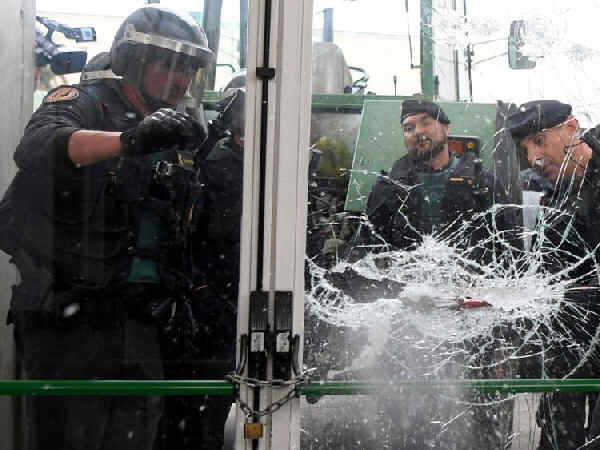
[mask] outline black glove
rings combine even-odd
[[[122,154],[126,156],[137,156],[161,151],[168,147],[177,146],[184,148],[191,146],[198,146],[205,139],[206,135],[204,128],[198,121],[188,114],[177,112],[168,108],[162,108],[147,116],[136,126],[122,133],[120,137],[122,145]]]

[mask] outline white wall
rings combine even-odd
[[[0,193],[4,192],[15,172],[15,168],[12,156],[14,150],[20,139],[24,127],[31,114],[33,95],[33,48],[35,0],[3,0],[0,4],[0,65],[2,73],[0,80],[0,97],[2,104],[0,111],[0,136],[2,136],[0,147]],[[10,298],[10,286],[15,282],[15,270],[8,264],[6,256],[3,252],[0,256],[0,379],[11,379],[15,378],[14,347],[12,336],[12,327],[5,326],[5,320]],[[9,397],[0,397],[0,448],[10,450],[12,446],[14,424],[13,399]]]

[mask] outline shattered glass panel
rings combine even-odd
[[[312,165],[309,177],[309,215],[307,225],[305,367],[316,367],[321,380],[371,384],[370,395],[310,398],[303,405],[302,448],[435,449],[561,449],[596,448],[600,419],[594,392],[535,391],[536,380],[586,379],[600,376],[597,345],[599,332],[597,232],[599,142],[596,129],[597,45],[586,17],[595,17],[599,3],[444,1],[376,2],[355,1],[315,1],[313,40],[320,41],[332,35],[348,65],[361,67],[369,74],[395,72],[392,82],[372,85],[377,95],[352,99],[350,93],[330,97],[326,111],[335,126],[316,120],[321,112],[313,97]],[[344,141],[353,142],[350,171],[346,169],[348,157],[338,159],[338,173],[326,180],[318,170],[323,151],[336,154],[328,139],[345,117],[355,120],[360,117],[355,136],[349,129]],[[473,387],[504,380],[529,380],[529,394]],[[518,105],[540,99],[562,102],[547,104],[529,117]],[[397,45],[392,57],[370,41],[379,37]],[[333,8],[333,22],[329,22],[323,8]],[[566,104],[572,109],[552,115]],[[434,105],[414,101],[434,100]]]

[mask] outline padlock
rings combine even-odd
[[[263,438],[263,423],[244,423],[244,438],[247,440],[252,440],[259,439]]]

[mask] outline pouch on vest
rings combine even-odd
[[[21,280],[18,285],[12,287],[12,295],[10,309],[7,318],[7,324],[13,323],[14,313],[25,312],[43,311],[48,309],[48,305],[52,303],[53,296],[51,290],[54,280],[53,274],[45,267],[39,264],[28,254],[22,249],[16,249],[13,256],[10,261],[18,268]]]

